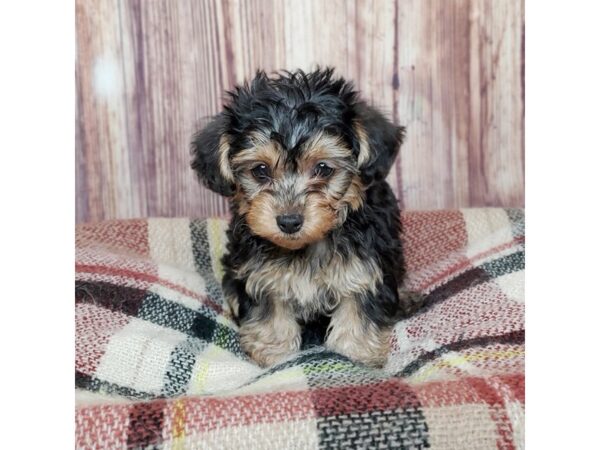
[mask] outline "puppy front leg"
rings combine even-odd
[[[255,361],[261,366],[266,367],[273,365],[299,350],[301,343],[301,328],[291,311],[282,302],[271,302],[268,306],[262,308],[258,306],[250,310],[247,316],[242,322],[240,328],[240,340],[242,349]]]
[[[246,290],[246,280],[237,279],[231,271],[227,270],[223,279],[223,292],[234,320],[239,326],[241,348],[255,361],[262,366],[271,366],[299,349],[301,344],[301,328],[295,319],[293,312],[288,305],[280,301],[272,301],[268,298],[256,299],[250,297]]]
[[[360,300],[355,298],[348,298],[341,301],[339,305],[333,313],[330,324],[325,344],[326,348],[373,367],[381,367],[386,363],[389,350],[389,343],[391,332],[391,327],[378,325],[371,321],[360,306]]]

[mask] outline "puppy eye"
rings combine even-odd
[[[325,163],[323,162],[319,162],[315,167],[314,172],[314,176],[319,176],[325,178],[329,177],[329,176],[333,173],[334,169],[330,167]]]
[[[260,163],[251,170],[253,176],[258,180],[262,182],[266,181],[270,178],[270,174],[269,167],[265,164]]]

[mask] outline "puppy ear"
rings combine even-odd
[[[359,149],[358,154],[358,164],[362,181],[367,185],[377,181],[384,180],[388,174],[393,164],[403,140],[405,131],[404,127],[395,125],[376,109],[360,103],[357,107],[357,118],[354,124],[355,133],[357,137]]]
[[[232,196],[235,190],[234,181],[234,177],[230,166],[229,157],[230,146],[228,137],[226,133],[226,121],[224,116],[221,114],[215,117],[206,127],[195,134],[191,145],[192,161],[191,166],[203,184],[211,190],[225,196]]]

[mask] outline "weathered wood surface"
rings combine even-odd
[[[258,67],[266,70],[310,68],[318,64],[335,66],[341,74],[353,80],[366,98],[407,128],[407,139],[389,179],[405,208],[449,208],[473,206],[524,206],[524,0],[355,0],[76,0],[77,55],[76,68],[77,95],[76,140],[77,221],[146,216],[206,216],[227,212],[226,202],[198,185],[189,167],[189,139],[199,123],[219,111],[224,90],[252,75]]]

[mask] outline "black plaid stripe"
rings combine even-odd
[[[210,342],[219,347],[229,351],[239,357],[244,354],[240,347],[238,334],[219,323],[213,321],[205,317],[199,315],[195,317],[190,330],[193,337],[189,337],[188,339],[177,346],[171,354],[169,364],[165,375],[165,379],[163,389],[163,395],[171,397],[183,394],[187,391],[192,374],[193,368],[198,357],[207,346],[208,344],[203,341]]]
[[[76,281],[75,286],[75,295],[76,303],[87,303],[102,307],[112,311],[118,311],[130,316],[136,317],[147,294],[145,290],[117,285],[105,282],[96,281],[92,282],[82,281]]]
[[[145,298],[138,314],[139,318],[161,326],[185,333],[189,333],[193,323],[198,314],[197,312],[177,303],[167,300],[156,294],[152,293],[148,293]]]
[[[207,344],[196,338],[188,338],[177,346],[171,354],[168,366],[166,370],[162,394],[167,397],[171,397],[183,394],[186,392],[191,378],[193,367],[199,354],[206,348]]]
[[[515,272],[524,270],[525,266],[524,251],[519,251],[483,264],[479,267],[485,271],[490,278],[495,278]]]
[[[141,392],[97,379],[81,373],[77,375],[76,384],[80,389],[118,395],[136,399],[145,399],[177,396],[186,393],[196,359],[208,344],[212,343],[240,357],[245,357],[239,342],[239,335],[228,327],[215,321],[215,313],[204,306],[199,304],[200,311],[194,310],[164,298],[157,294],[141,289],[130,288],[103,282],[76,282],[76,298],[78,302],[92,303],[113,310],[117,310],[154,324],[186,334],[188,338],[177,345],[171,354],[164,378],[163,387],[160,393]]]
[[[422,354],[402,369],[396,376],[403,377],[412,375],[428,363],[451,351],[459,351],[475,347],[484,347],[499,344],[509,344],[516,345],[523,344],[525,339],[525,330],[519,330],[495,336],[482,336],[470,339],[462,340],[441,346],[434,350],[426,352]]]
[[[427,437],[428,429],[423,413],[420,408],[406,408],[397,410],[348,414],[319,419],[317,424],[320,439],[318,448],[325,449],[422,449],[430,447]]]
[[[192,335],[196,337],[204,340],[208,342],[212,342],[213,340],[214,332],[218,324],[213,320],[201,315],[195,316],[190,330]]]
[[[207,231],[207,221],[194,220],[190,222],[190,230],[193,256],[197,272],[201,274],[205,281],[207,291],[212,300],[219,304],[223,305],[223,295],[221,285],[215,278],[212,267],[212,262],[210,254],[210,244]]]
[[[478,267],[468,270],[452,279],[446,283],[432,290],[426,297],[424,301],[424,305],[422,309],[418,311],[414,315],[423,314],[433,306],[469,288],[474,287],[491,279],[487,273],[482,269]]]
[[[138,390],[113,383],[101,380],[88,374],[85,374],[76,370],[75,375],[75,387],[83,390],[100,393],[100,394],[120,396],[138,400],[147,400],[162,397],[156,393],[152,393]]]
[[[446,283],[436,288],[427,295],[424,301],[424,306],[415,314],[423,314],[433,306],[463,291],[474,287],[498,277],[512,273],[517,271],[524,270],[524,251],[519,251],[483,264],[478,267],[468,270],[457,276]]]
[[[151,402],[132,404],[129,414],[127,434],[127,449],[159,450],[163,448],[163,436],[162,436],[165,417],[165,409],[167,404],[165,400],[158,400]]]
[[[103,282],[76,282],[77,302],[90,303],[121,312],[148,321],[157,325],[184,333],[190,337],[200,339],[219,346],[239,356],[243,355],[239,342],[238,334],[223,324],[216,322],[216,314],[201,304],[198,310],[194,310],[164,298],[156,294],[145,290],[125,287]]]
[[[225,349],[239,357],[246,357],[245,353],[241,348],[239,337],[239,333],[219,323],[216,323],[216,328],[214,334],[214,339],[213,343],[221,348]]]
[[[405,449],[418,449],[429,448],[428,427],[419,400],[410,386],[398,379],[390,379],[371,384],[366,378],[361,385],[309,390],[317,417],[317,425],[319,436],[319,447],[323,449],[355,448],[368,449],[392,448]]]

